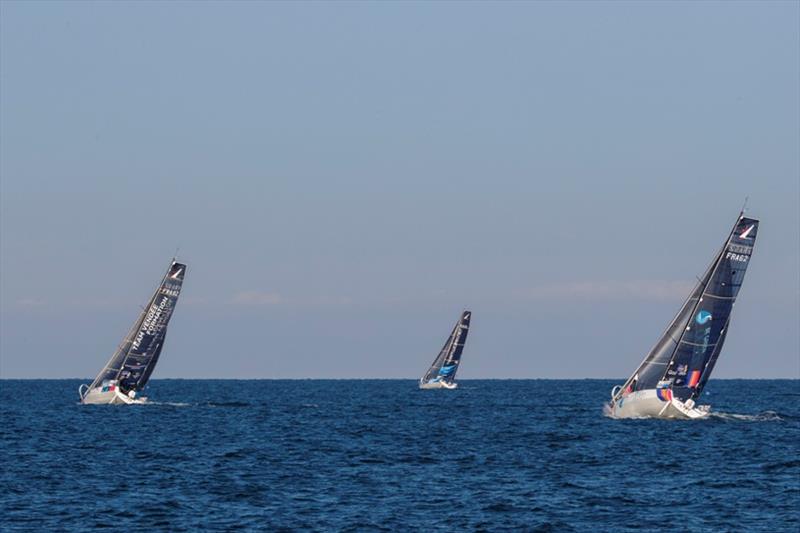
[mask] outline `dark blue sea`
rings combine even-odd
[[[469,531],[798,531],[800,527],[800,380],[711,380],[704,399],[713,406],[715,415],[703,421],[615,420],[604,417],[602,406],[615,382],[603,380],[512,380],[462,381],[459,390],[420,391],[413,380],[153,380],[147,392],[152,404],[136,406],[79,406],[76,380],[0,380],[0,530],[73,530],[111,528],[123,531],[160,530],[204,530]]]

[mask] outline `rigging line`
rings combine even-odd
[[[717,343],[706,343],[708,344],[697,343],[681,340],[680,343],[692,346],[704,347],[713,347],[717,345]]]
[[[703,296],[704,298],[707,297],[724,300],[735,300],[736,298],[737,297],[729,296],[721,296],[710,293],[704,293]],[[733,286],[733,284],[730,285]]]

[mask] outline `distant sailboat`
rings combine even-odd
[[[137,394],[145,388],[162,351],[168,325],[179,296],[186,270],[186,265],[173,260],[157,289],[127,335],[106,365],[90,385],[81,385],[79,392],[82,404],[120,404],[143,403],[146,398],[137,398]]]
[[[729,326],[731,312],[742,283],[752,252],[760,221],[745,217],[741,213],[724,245],[666,330],[651,351],[629,379],[621,386],[613,387],[609,406],[610,414],[615,417],[701,418],[708,415],[710,406],[696,404],[720,354]]]
[[[471,311],[464,311],[444,346],[425,375],[420,380],[419,385],[420,389],[437,389],[441,388],[456,389],[455,377],[461,358],[468,332],[471,316]]]

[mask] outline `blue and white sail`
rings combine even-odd
[[[472,313],[464,310],[443,347],[424,376],[420,380],[420,388],[428,389],[437,388],[456,388],[455,378],[461,359],[469,328]]]
[[[162,351],[166,337],[167,327],[178,300],[186,271],[186,265],[173,260],[147,305],[137,319],[133,326],[109,361],[90,385],[81,387],[80,394],[82,403],[134,403],[137,394],[144,389],[154,369]]]
[[[674,418],[696,418],[707,415],[708,406],[694,406],[709,378],[719,356],[730,324],[731,313],[749,264],[760,221],[740,215],[723,246],[656,344],[630,378],[621,386],[614,388],[609,406],[614,416],[621,417],[654,416]]]

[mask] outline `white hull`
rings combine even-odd
[[[638,391],[621,398],[614,403],[609,404],[610,415],[614,418],[653,418],[676,419],[699,419],[709,416],[709,405],[696,406],[691,400],[683,402],[676,398],[672,398],[667,401],[661,399],[655,389]]]
[[[141,404],[146,403],[146,398],[139,398],[131,397],[122,393],[118,388],[110,391],[103,391],[102,388],[96,388],[89,391],[81,399],[81,404],[106,404],[113,405],[136,404]]]
[[[421,389],[456,389],[458,385],[455,383],[447,383],[440,381],[436,381],[434,382],[420,382],[419,387]]]

